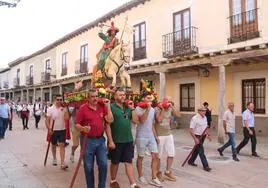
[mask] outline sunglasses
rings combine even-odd
[[[58,101],[62,101],[62,99],[57,98],[56,100]]]

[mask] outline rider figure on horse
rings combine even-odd
[[[111,27],[107,30],[107,34],[109,35],[104,34],[102,30],[102,26],[100,32],[99,31],[98,35],[104,42],[104,43],[101,49],[97,55],[98,60],[97,65],[97,72],[101,72],[104,70],[105,62],[111,51],[114,47],[118,45],[119,41],[116,35],[119,31],[119,29],[114,26],[114,22],[111,22]]]

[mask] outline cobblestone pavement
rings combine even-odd
[[[181,167],[182,162],[189,152],[193,143],[190,137],[185,130],[180,129],[172,131],[175,138],[176,152],[176,159],[173,168],[174,174],[178,177],[177,182],[164,182],[164,187],[175,188],[190,188],[194,187],[205,188],[223,188],[227,187],[238,188],[251,188],[255,187],[262,188],[268,188],[268,170],[267,166],[268,150],[268,138],[258,138],[258,144],[257,149],[262,158],[258,159],[250,156],[250,144],[243,150],[239,156],[240,162],[235,162],[231,160],[231,153],[230,148],[225,153],[225,158],[219,157],[216,148],[220,145],[216,142],[215,135],[213,141],[205,143],[206,152],[212,171],[209,173],[202,170],[200,160],[197,160],[198,168],[187,166]],[[51,163],[51,153],[50,153],[47,166],[43,166],[44,157],[47,145],[46,138],[46,130],[42,119],[39,129],[35,129],[33,119],[30,120],[29,125],[30,129],[23,132],[21,122],[17,117],[14,121],[13,131],[7,131],[6,138],[0,141],[0,188],[67,188],[74,170],[76,163],[70,163],[69,158],[71,146],[66,147],[66,160],[69,166],[69,171],[61,171],[58,167],[53,167]],[[122,188],[127,188],[129,187],[126,175],[122,165],[121,165],[118,176],[118,181]],[[75,185],[76,188],[86,188],[83,167],[81,167]],[[150,163],[150,158],[148,155],[144,162],[144,171],[145,176],[149,181],[151,172]],[[237,136],[237,144],[242,137]],[[80,152],[77,152],[76,161]]]

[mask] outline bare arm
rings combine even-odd
[[[113,142],[113,140],[111,130],[110,124],[106,124],[105,132],[107,136],[108,140],[108,142]]]
[[[107,106],[107,115],[105,117],[106,122],[109,124],[113,122],[114,120],[112,112],[110,107],[110,103],[108,103]]]
[[[227,133],[227,125],[225,120],[223,120],[223,125],[225,133]]]
[[[145,112],[141,115],[139,117],[139,122],[142,124],[146,121],[148,117],[149,111],[150,108],[147,108]]]
[[[139,119],[137,114],[133,109],[132,114],[132,123],[134,124],[138,124],[139,123]]]
[[[176,117],[177,118],[181,117],[180,116],[180,114],[178,110],[172,105],[171,104],[172,111],[172,115]]]
[[[51,116],[46,116],[45,123],[46,126],[49,131],[51,129],[51,125],[50,127],[51,123],[51,118],[52,120]]]
[[[156,114],[156,121],[159,123],[161,123],[164,117],[165,113],[166,112],[162,109],[163,110],[159,111],[157,109]]]

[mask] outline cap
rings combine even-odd
[[[206,111],[207,109],[202,105],[198,107],[198,111]]]

